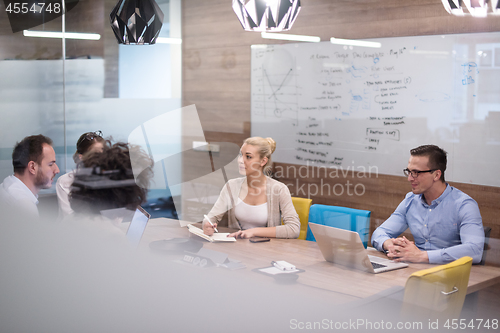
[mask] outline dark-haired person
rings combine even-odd
[[[74,162],[78,165],[81,161],[84,154],[94,151],[102,152],[106,142],[102,135],[101,130],[96,132],[88,132],[81,135],[76,144],[76,151],[73,156]],[[75,169],[59,177],[56,183],[56,189],[59,206],[59,219],[63,219],[64,217],[73,213],[69,201],[70,186],[73,184]]]
[[[412,189],[390,217],[379,227],[375,230],[372,236],[372,245],[380,251],[386,251],[388,258],[393,258],[397,261],[418,262],[426,262],[434,264],[440,264],[453,261],[464,256],[469,256],[473,258],[473,264],[481,261],[484,243],[484,233],[481,216],[477,203],[468,195],[446,183],[444,176],[447,162],[446,151],[434,145],[424,145],[411,150],[408,166],[404,171],[411,185]],[[409,227],[414,238],[414,242],[409,241],[406,237],[397,237]]]
[[[95,151],[87,154],[83,157],[81,168],[77,169],[69,196],[72,210],[76,213],[81,213],[94,216],[100,215],[101,211],[119,208],[135,209],[146,200],[149,183],[152,176],[152,161],[140,148],[132,147],[125,143],[116,143],[109,147],[104,145],[102,152]],[[134,158],[140,158],[140,161],[134,161],[134,166],[144,166],[143,171],[135,177],[133,173],[130,150],[138,148],[139,152],[134,152]]]
[[[15,145],[12,156],[14,175],[6,177],[0,187],[0,201],[6,206],[22,209],[21,213],[31,216],[38,216],[38,194],[40,190],[50,188],[54,177],[59,173],[59,169],[56,163],[56,155],[52,145],[52,139],[40,134],[26,137]]]

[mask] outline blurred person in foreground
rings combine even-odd
[[[56,163],[56,155],[52,146],[53,142],[50,138],[40,134],[26,137],[15,145],[12,155],[12,161],[14,170],[14,174],[6,177],[0,187],[0,200],[3,206],[9,209],[14,208],[18,209],[20,213],[29,217],[38,217],[38,195],[40,190],[51,188],[54,177],[59,173],[59,169]]]
[[[97,131],[95,132],[88,132],[81,135],[76,144],[76,150],[73,156],[73,160],[78,167],[82,160],[84,154],[96,151],[101,153],[106,145],[106,141],[102,136],[102,131]],[[69,194],[76,170],[73,170],[59,177],[56,183],[56,189],[59,207],[59,220],[73,213],[69,200]]]
[[[203,220],[203,229],[205,234],[212,235],[215,229],[227,213],[227,227],[240,230],[229,235],[231,237],[244,238],[259,237],[298,238],[300,230],[300,222],[292,202],[290,191],[286,185],[269,177],[272,164],[271,155],[275,150],[276,144],[272,138],[251,137],[245,140],[240,150],[238,161],[239,171],[244,177],[229,180],[223,188],[217,201],[207,216],[211,221]],[[280,223],[283,218],[283,225]]]
[[[97,221],[108,220],[102,213],[111,209],[124,208],[133,211],[146,200],[149,184],[153,174],[152,169],[153,161],[138,147],[132,147],[125,143],[118,142],[110,146],[104,146],[101,152],[97,151],[91,152],[84,156],[82,162],[82,167],[78,169],[74,176],[74,180],[69,194],[71,209],[75,212],[75,216]],[[134,165],[142,165],[142,172],[135,177],[132,169],[131,150],[135,150],[133,156],[141,161],[134,161]],[[115,226],[121,221],[112,221]]]

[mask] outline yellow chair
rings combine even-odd
[[[299,216],[300,224],[301,222],[300,233],[298,239],[302,239],[305,240],[306,238],[308,225],[309,213],[310,208],[312,201],[312,199],[300,198],[296,197],[292,197],[292,202],[296,211]]]
[[[408,279],[405,286],[404,295],[404,300],[402,310],[402,315],[410,317],[434,319],[441,318],[459,318],[466,294],[472,262],[472,258],[466,256],[447,264],[415,272]]]

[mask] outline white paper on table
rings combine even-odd
[[[283,271],[285,270],[281,270],[275,267],[269,267],[267,268],[259,269],[259,271],[269,274],[273,275],[285,273],[290,273],[299,272],[299,270],[298,269]]]

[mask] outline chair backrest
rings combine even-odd
[[[406,317],[431,319],[442,318],[459,318],[466,294],[472,262],[472,258],[467,256],[447,264],[415,272],[408,279],[405,286],[404,301],[402,309],[402,315]]]
[[[367,247],[369,232],[370,220],[371,212],[369,211],[344,207],[315,204],[311,206],[309,213],[309,222],[330,226],[346,230],[355,231],[359,234],[365,248]],[[309,227],[308,227],[306,239],[307,240],[315,241],[315,239]]]
[[[297,197],[292,197],[292,202],[297,213],[298,214],[301,226],[300,227],[300,234],[298,238],[298,239],[302,239],[305,240],[306,238],[307,231],[308,225],[308,221],[309,213],[312,201],[312,199],[301,198]]]

